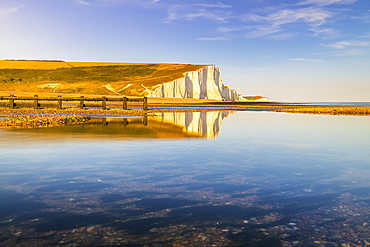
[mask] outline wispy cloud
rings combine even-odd
[[[367,38],[370,39],[370,33],[369,32],[364,35],[359,37],[363,38]]]
[[[278,53],[276,54],[265,55],[261,56],[255,57],[255,59],[262,59],[274,57],[281,55],[281,53]]]
[[[305,62],[323,62],[323,60],[315,59],[299,58],[294,58],[292,59],[288,59],[288,61],[292,61]]]
[[[86,5],[91,5],[91,3],[83,0],[77,0],[75,1],[79,4]]]
[[[332,12],[326,11],[320,8],[314,8],[308,7],[310,8],[305,8],[293,10],[287,9],[278,11],[275,13],[264,16],[253,14],[246,14],[242,19],[246,21],[263,22],[271,23],[274,26],[279,26],[300,21],[307,23],[313,26],[319,26],[325,23],[327,19],[333,17],[334,14]]]
[[[340,41],[332,44],[324,45],[321,46],[328,47],[336,49],[343,49],[349,46],[356,46],[365,47],[369,45],[370,43],[370,42],[359,41],[352,40],[348,41]]]
[[[131,4],[136,4],[145,8],[159,7],[158,6],[158,5],[162,5],[162,0],[73,0],[76,2],[82,5],[87,5],[85,6],[91,5],[107,7],[117,6]],[[161,7],[165,7],[165,3],[164,5]]]
[[[234,18],[231,12],[225,11],[221,9],[218,9],[214,10],[214,6],[210,7],[206,5],[206,6],[201,7],[196,5],[171,5],[168,9],[169,14],[167,18],[168,21],[180,20],[181,19],[189,20],[193,20],[197,18],[203,18],[219,22],[227,22],[228,19]]]
[[[280,40],[292,39],[292,38],[296,37],[296,34],[292,33],[285,32],[287,33],[281,33],[274,35],[272,35],[268,37],[269,39]]]
[[[4,18],[11,14],[16,12],[24,6],[21,4],[12,4],[0,3],[0,18]]]
[[[363,13],[362,15],[358,16],[352,16],[351,19],[358,19],[362,20],[367,23],[370,23],[370,10],[368,11],[366,12],[368,13]]]
[[[368,52],[367,50],[359,49],[349,49],[349,50],[337,52],[337,56],[355,56],[364,54],[364,53]]]
[[[316,27],[309,29],[309,30],[313,32],[312,36],[316,37],[318,36],[322,36],[326,38],[329,37],[334,37],[338,36],[338,32],[335,29],[331,28],[323,28]]]
[[[303,35],[307,37],[319,37],[325,40],[326,39],[340,36],[338,25],[335,30],[332,24],[344,18],[362,19],[365,21],[370,21],[370,14],[367,10],[363,10],[359,16],[343,16],[343,9],[334,8],[329,5],[351,5],[359,0],[300,0],[293,4],[275,4],[267,7],[256,9],[242,9],[236,8],[229,3],[217,2],[198,0],[189,1],[171,0],[71,0],[83,5],[93,5],[98,4],[106,6],[110,6],[128,4],[136,4],[146,8],[153,8],[166,10],[168,14],[164,17],[163,22],[168,23],[173,23],[177,21],[195,21],[199,22],[204,21],[224,24],[217,28],[213,38],[200,38],[197,40],[229,40],[235,38],[231,33],[235,32],[239,32],[237,37],[242,37],[250,39],[255,38],[265,38],[279,40],[291,39]]]
[[[289,32],[284,32],[283,26],[289,24],[300,23],[304,23],[309,26],[308,30],[314,31],[316,36],[320,34],[318,27],[326,23],[328,19],[333,17],[335,14],[331,12],[324,10],[320,8],[314,8],[310,7],[306,8],[292,10],[288,9],[280,10],[274,13],[269,14],[264,16],[255,14],[247,14],[242,17],[242,21],[249,22],[262,23],[262,25],[254,25],[247,27],[256,29],[248,33],[245,37],[250,38],[255,38],[267,36],[270,36],[270,38],[281,39],[285,39],[294,37],[296,35]],[[269,35],[274,34],[273,37]],[[329,28],[325,31],[328,32]],[[226,28],[224,31],[228,31]]]
[[[217,30],[221,32],[227,33],[228,32],[240,31],[252,28],[249,26],[244,26],[242,27],[219,27]]]
[[[300,5],[311,5],[311,4],[320,6],[324,6],[334,4],[340,4],[349,5],[354,3],[358,0],[306,0],[299,3],[297,4]]]
[[[228,69],[244,70],[273,70],[273,68],[265,67],[237,67],[223,66],[223,68]]]
[[[231,8],[234,6],[228,5],[226,5],[220,2],[216,3],[218,4],[195,4],[198,6],[213,8]]]
[[[197,38],[197,40],[204,41],[226,41],[231,39],[227,37],[214,37],[212,38]]]
[[[262,59],[271,57],[271,55],[263,55],[265,56],[260,56],[254,58],[256,59]]]
[[[258,26],[257,25],[256,30],[250,32],[245,35],[246,38],[256,38],[263,37],[268,35],[277,33],[281,31],[281,27],[279,26]]]

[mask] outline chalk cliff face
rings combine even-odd
[[[224,118],[234,113],[235,112],[229,111],[222,111],[218,112],[214,111],[215,112],[183,112],[163,113],[159,113],[154,116],[147,117],[154,120],[163,122],[173,124],[177,126],[182,127],[184,132],[197,135],[201,137],[214,138],[218,136],[220,131],[221,125]]]
[[[209,99],[229,101],[239,101],[241,98],[237,91],[228,87],[223,84],[221,79],[220,72],[219,68],[213,65],[194,71],[186,72],[182,78],[156,86],[148,95],[148,97],[171,98],[182,98],[205,99]]]

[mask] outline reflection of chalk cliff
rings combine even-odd
[[[217,137],[219,134],[221,126],[223,119],[229,115],[235,113],[228,111],[214,111],[212,112],[181,112],[165,113],[161,113],[149,118],[157,121],[161,121],[165,123],[170,123],[182,127],[185,133],[198,135],[203,137],[212,138]]]
[[[35,133],[42,134],[43,138],[48,140],[59,141],[62,139],[74,138],[95,139],[130,138],[164,138],[168,139],[179,138],[214,138],[218,136],[220,131],[222,120],[226,117],[235,112],[225,111],[216,111],[212,112],[176,112],[158,113],[152,116],[142,118],[138,117],[134,118],[95,118],[83,124],[73,125],[68,125],[59,127],[41,128],[19,129],[11,129],[8,131],[18,132],[18,139],[20,134]]]

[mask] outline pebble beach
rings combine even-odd
[[[0,108],[0,128],[25,128],[46,127],[50,127],[61,126],[71,124],[79,124],[88,121],[92,118],[92,115],[109,115],[132,116],[144,116],[145,113],[144,110],[137,109],[133,110],[123,110],[113,109],[109,110],[93,109],[82,109],[84,110],[73,108],[60,110],[53,108],[38,109],[24,108],[16,109]]]

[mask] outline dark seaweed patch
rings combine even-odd
[[[122,200],[127,199],[128,197],[123,195],[117,194],[108,194],[101,196],[99,199],[104,203],[111,203]]]
[[[0,189],[0,218],[23,212],[28,212],[39,211],[40,209],[49,208],[46,204],[29,200],[25,200],[26,196],[13,191]]]

